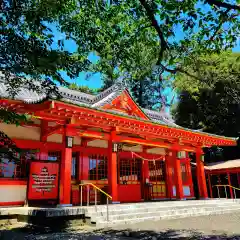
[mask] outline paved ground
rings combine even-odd
[[[101,240],[105,239],[112,240],[138,240],[136,239],[147,240],[172,239],[192,240],[197,239],[240,239],[240,212],[234,212],[236,213],[222,215],[188,218],[177,220],[163,220],[154,222],[150,221],[146,221],[142,223],[127,225],[128,228],[119,226],[113,229],[97,230],[97,231],[92,228],[78,229],[68,229],[67,231],[51,232],[46,229],[31,229],[22,225],[18,224],[7,227],[2,226],[0,232],[0,240],[43,240]]]

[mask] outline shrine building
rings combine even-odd
[[[240,198],[240,159],[233,159],[235,160],[230,160],[222,162],[210,163],[205,166],[205,170],[207,178],[209,193],[210,198]]]
[[[191,199],[195,198],[194,188],[193,184],[197,184],[200,199],[209,198],[208,194],[204,168],[203,147],[220,146],[235,146],[237,139],[225,137],[188,129],[176,125],[169,115],[162,111],[155,111],[142,108],[136,104],[128,90],[123,83],[119,82],[97,95],[92,95],[62,87],[58,87],[62,98],[46,100],[44,96],[22,88],[12,100],[7,93],[7,87],[3,81],[0,84],[1,106],[13,112],[28,114],[32,118],[28,123],[18,126],[4,123],[0,123],[0,130],[7,134],[23,152],[16,154],[19,161],[14,161],[1,152],[0,169],[0,205],[23,205],[26,201],[30,204],[37,202],[65,205],[79,205],[81,194],[85,195],[82,200],[93,202],[96,195],[95,189],[100,189],[111,196],[112,203],[121,203],[138,202],[154,200]],[[197,183],[193,183],[189,154],[195,155]],[[86,197],[84,192],[80,194],[80,185],[90,187],[90,196]],[[97,191],[97,202],[102,203],[101,191]]]

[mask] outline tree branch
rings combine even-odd
[[[227,12],[231,11],[231,9],[227,9],[223,14],[222,18],[220,20],[219,24],[215,30],[213,34],[210,38],[208,42],[209,43],[213,40],[221,28],[224,23],[226,19],[224,17],[229,13]]]
[[[159,57],[157,63],[157,65],[160,65],[161,61],[162,60],[164,51],[168,49],[168,45],[166,41],[165,40],[164,35],[154,15],[154,13],[149,6],[146,1],[147,0],[139,0],[141,4],[144,8],[146,11],[148,17],[151,22],[152,26],[154,27],[157,32],[160,39],[160,44],[161,48],[159,53]]]
[[[166,67],[162,64],[160,64],[162,68],[166,71],[170,73],[175,74],[178,72],[185,74],[188,76],[200,81],[202,80],[202,79],[192,74],[185,70],[180,67],[178,67],[174,69],[170,69]]]
[[[240,6],[238,5],[236,5],[224,2],[220,0],[205,0],[206,4],[207,2],[208,4],[213,6],[214,5],[220,7],[225,8],[229,10],[236,10],[240,11]]]

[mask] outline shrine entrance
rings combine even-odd
[[[134,158],[133,159],[132,154],[122,154],[122,155],[118,160],[118,179],[119,201],[122,202],[141,202],[142,196],[142,160],[138,158]]]
[[[166,178],[165,161],[159,160],[155,160],[157,161],[148,161],[149,173],[149,182],[151,185],[150,197],[152,200],[163,199],[167,197],[166,194]]]

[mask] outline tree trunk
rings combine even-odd
[[[143,91],[144,85],[143,80],[140,80],[139,92],[138,99],[138,103],[141,107],[145,107],[143,105]]]

